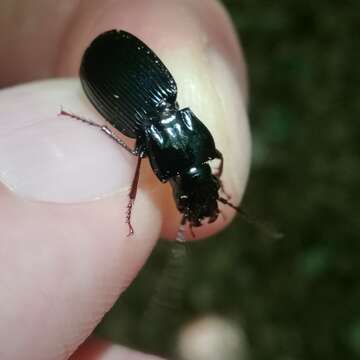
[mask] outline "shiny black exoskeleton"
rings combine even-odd
[[[144,143],[152,168],[159,179],[164,182],[169,181],[172,186],[178,210],[184,214],[184,218],[193,226],[200,226],[203,219],[208,218],[210,222],[216,220],[219,212],[217,202],[220,185],[219,177],[212,174],[208,161],[215,158],[221,158],[221,154],[216,150],[213,138],[208,130],[194,114],[188,108],[180,110],[173,110],[163,118],[145,127],[145,136]]]
[[[102,126],[62,110],[62,115],[67,115],[99,128],[130,152],[138,157],[137,167],[129,196],[127,219],[131,233],[133,232],[130,221],[132,205],[135,199],[140,170],[141,159],[148,157],[154,173],[163,182],[170,181],[178,210],[183,214],[182,223],[192,226],[201,226],[203,220],[214,222],[219,214],[218,201],[238,209],[219,195],[221,188],[221,176],[223,165],[222,154],[217,150],[211,133],[189,108],[179,109],[176,99],[177,95],[176,83],[168,70],[151,49],[133,35],[124,31],[111,30],[98,36],[85,51],[80,68],[80,79],[86,95],[103,117],[116,129],[128,137],[136,139],[135,149],[131,149],[106,126]],[[220,159],[219,171],[213,173],[208,162],[213,159]]]

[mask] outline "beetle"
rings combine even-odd
[[[177,100],[177,85],[170,72],[154,52],[138,38],[124,30],[109,30],[96,37],[85,51],[80,65],[80,80],[86,95],[95,108],[111,126],[127,137],[135,139],[135,148],[131,148],[106,125],[101,125],[61,109],[61,114],[99,128],[130,153],[137,157],[137,164],[129,195],[126,217],[130,236],[134,232],[131,222],[131,213],[136,196],[142,160],[147,157],[156,176],[163,183],[170,182],[177,208],[182,215],[179,231],[176,239],[180,241],[184,239],[184,227],[187,223],[191,228],[201,226],[206,219],[208,223],[214,222],[219,216],[219,202],[227,205],[240,212],[240,208],[231,203],[222,186],[221,178],[224,162],[222,154],[216,147],[213,137],[208,129],[188,107],[180,109]],[[208,163],[215,158],[220,161],[218,169],[214,172]],[[226,195],[220,196],[221,191]]]

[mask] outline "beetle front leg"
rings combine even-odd
[[[90,126],[93,126],[98,128],[115,141],[120,145],[127,151],[133,155],[138,156],[139,154],[137,148],[133,149],[130,148],[123,140],[116,136],[116,135],[110,128],[105,125],[101,125],[97,123],[87,119],[61,109],[59,115],[66,116],[71,118],[82,122]]]
[[[180,242],[182,243],[186,241],[185,236],[185,225],[187,220],[186,219],[185,215],[183,215],[183,216],[180,223],[178,231],[176,237],[175,241]]]

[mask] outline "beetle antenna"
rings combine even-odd
[[[279,239],[283,237],[284,236],[282,233],[275,230],[268,224],[260,221],[248,214],[245,210],[238,206],[236,206],[227,200],[227,199],[220,197],[218,200],[222,203],[229,206],[239,213],[244,220],[250,224],[254,225],[268,236],[275,239]]]

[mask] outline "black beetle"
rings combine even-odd
[[[68,116],[99,128],[132,154],[138,157],[136,169],[130,192],[126,221],[129,226],[129,234],[133,233],[131,222],[131,210],[136,196],[141,160],[148,156],[152,169],[161,182],[169,181],[172,187],[176,203],[177,209],[183,214],[177,240],[182,240],[184,225],[188,223],[190,228],[200,226],[205,218],[210,223],[215,221],[219,214],[218,201],[227,204],[239,212],[240,209],[218,194],[223,190],[220,178],[223,168],[223,156],[216,148],[213,137],[206,127],[189,108],[180,109],[176,100],[177,88],[175,81],[169,71],[152,50],[132,34],[124,31],[111,30],[101,34],[92,42],[83,55],[80,70],[80,77],[83,88],[87,96],[99,113],[116,129],[126,136],[137,140],[134,149],[129,148],[124,141],[117,137],[109,127],[99,125],[93,122],[62,110],[60,114]],[[219,169],[214,173],[208,162],[214,159],[220,159]]]

